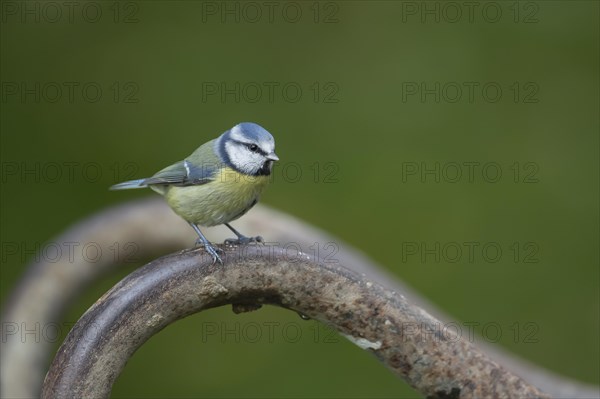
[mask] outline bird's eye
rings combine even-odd
[[[258,150],[258,146],[255,144],[252,144],[248,145],[249,150],[253,152],[257,152]]]

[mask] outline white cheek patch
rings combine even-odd
[[[244,146],[230,142],[225,143],[225,149],[233,166],[243,173],[251,175],[257,173],[262,166],[263,160],[261,155],[248,151]]]

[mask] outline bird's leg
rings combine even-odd
[[[263,242],[263,238],[261,236],[251,237],[247,237],[242,234],[230,225],[228,223],[224,223],[237,237],[237,239],[227,239],[225,240],[225,244],[230,245],[244,245],[253,242]]]
[[[188,222],[198,235],[198,240],[196,240],[196,244],[202,244],[207,252],[213,257],[213,264],[217,262],[217,261],[222,264],[224,263],[218,254],[217,250],[206,238],[202,233],[196,224]]]

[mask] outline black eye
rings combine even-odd
[[[248,149],[253,152],[257,152],[258,150],[258,146],[255,144],[250,144],[249,146],[248,144]]]

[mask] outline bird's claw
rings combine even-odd
[[[262,237],[261,236],[251,237],[242,236],[234,239],[226,239],[224,243],[229,246],[246,245],[252,243],[263,243],[264,241]]]
[[[210,244],[206,244],[199,239],[197,240],[196,241],[196,245],[200,245],[204,246],[204,249],[212,256],[213,260],[213,265],[217,262],[219,262],[222,266],[223,262],[222,259],[219,255],[219,252],[225,253],[224,252],[221,248],[216,248]]]
[[[217,251],[216,251],[214,247],[210,246],[211,247],[205,247],[206,251],[210,253],[213,258],[213,263],[212,261],[213,266],[216,262],[219,262],[222,266],[223,264],[223,262]]]

